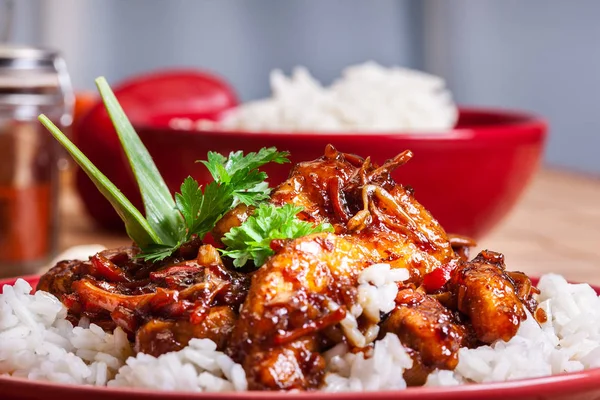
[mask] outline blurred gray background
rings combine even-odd
[[[210,69],[226,77],[238,91],[244,101],[268,95],[268,72],[275,67],[289,72],[294,65],[306,65],[321,82],[328,83],[347,65],[373,60],[386,65],[402,65],[435,73],[444,77],[460,104],[525,109],[544,115],[550,123],[551,133],[546,159],[548,164],[596,174],[600,173],[600,67],[600,23],[600,1],[588,0],[503,0],[169,0],[16,0],[16,18],[13,29],[12,42],[51,46],[63,51],[76,89],[92,89],[95,76],[103,75],[113,82],[143,71],[174,66],[192,66]]]

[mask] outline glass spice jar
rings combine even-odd
[[[69,127],[72,116],[73,94],[64,62],[56,52],[43,49],[0,45],[0,277],[6,277],[34,273],[55,254],[57,246],[58,198],[58,163],[63,154],[59,146],[37,120],[39,114],[44,113],[61,128]]]

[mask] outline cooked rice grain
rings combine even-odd
[[[241,366],[233,361],[225,354],[216,350],[216,344],[208,339],[192,339],[187,347],[177,352],[172,352],[156,357],[140,353],[135,357],[131,357],[127,360],[127,364],[120,369],[115,379],[109,382],[107,386],[149,388],[170,391],[174,390],[195,392],[212,391],[216,392],[229,391],[243,391],[247,389],[247,383],[245,373]]]

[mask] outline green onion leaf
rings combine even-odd
[[[146,148],[132,126],[104,77],[96,78],[96,83],[104,103],[119,137],[137,181],[143,200],[147,221],[160,238],[160,243],[168,245],[176,245],[185,233],[185,226],[182,217],[176,208],[175,202],[168,188]]]
[[[98,189],[106,198],[111,204],[125,223],[126,230],[130,238],[142,248],[157,243],[162,243],[157,234],[143,216],[136,208],[107,177],[98,170],[94,165],[52,122],[52,121],[43,114],[38,117],[39,120],[61,145],[70,153],[73,158],[91,179]]]

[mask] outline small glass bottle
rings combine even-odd
[[[69,128],[72,116],[73,94],[64,62],[56,52],[43,49],[0,45],[0,277],[14,276],[34,273],[55,254],[57,246],[58,200],[58,163],[63,155],[58,145],[37,120],[39,114],[44,113],[60,127]]]

